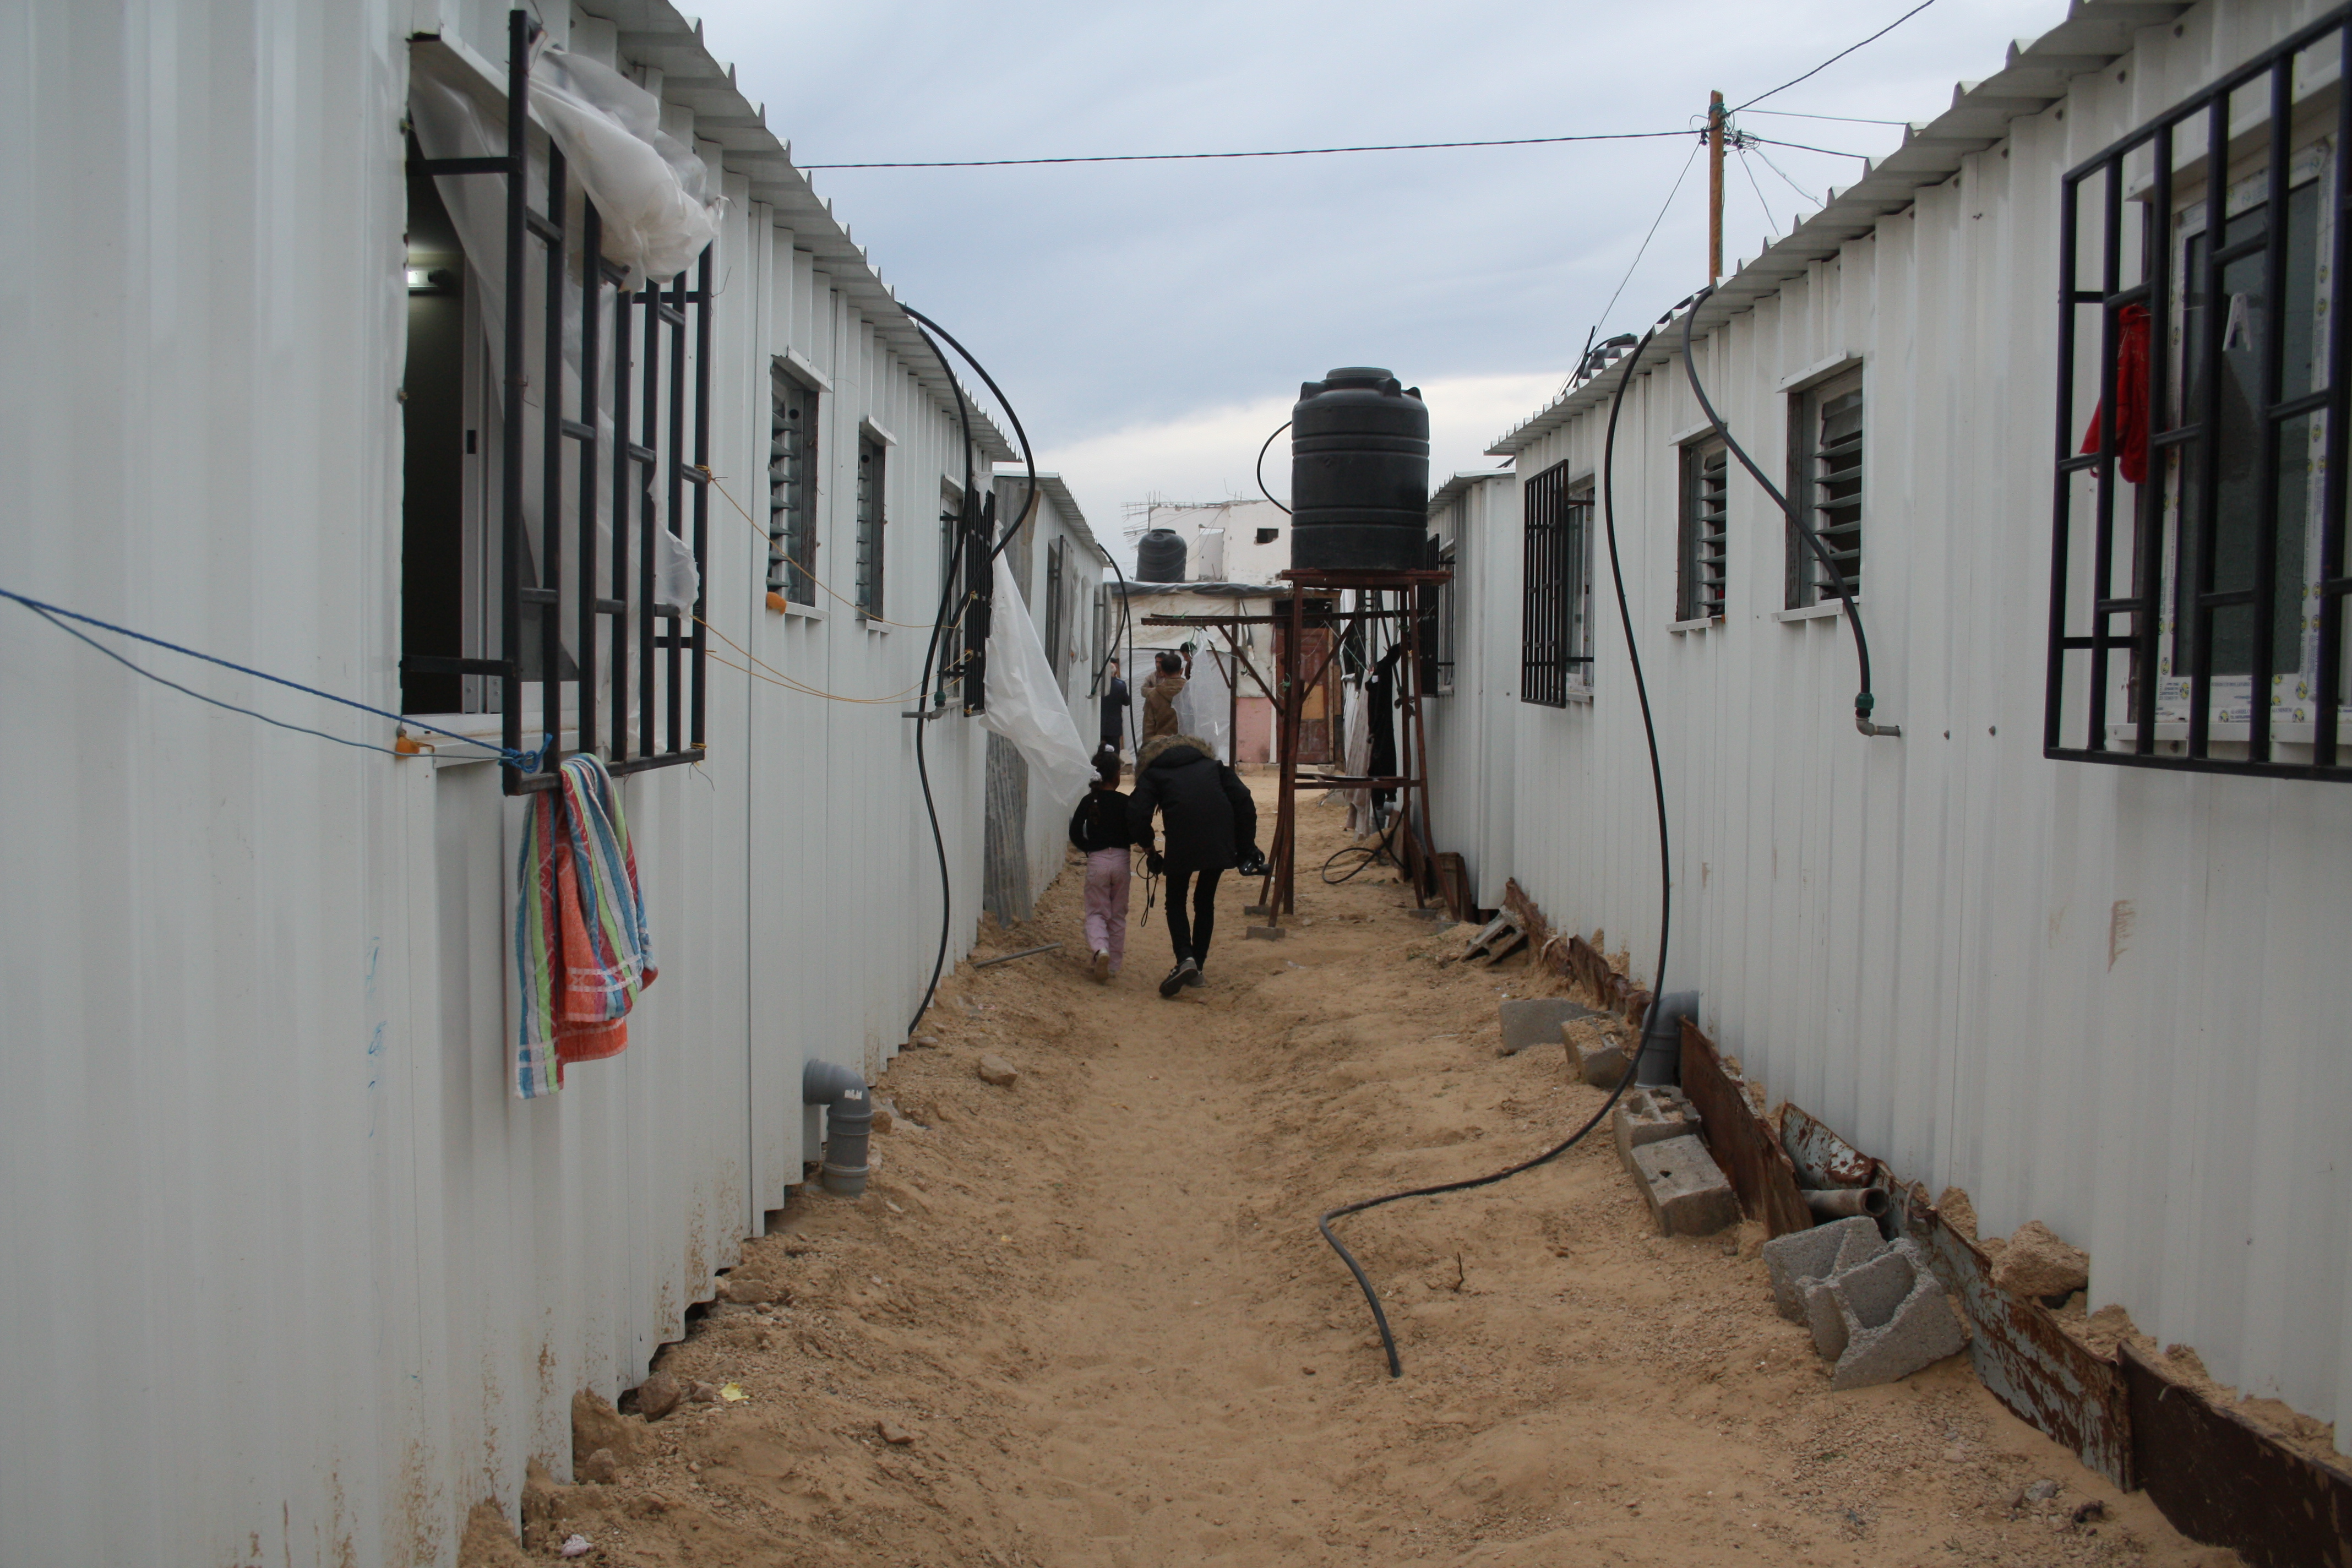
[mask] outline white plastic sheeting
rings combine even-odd
[[[531,102],[599,211],[604,224],[603,253],[630,270],[629,287],[641,289],[647,279],[667,279],[689,266],[718,232],[721,203],[709,192],[709,172],[702,159],[660,127],[660,105],[654,96],[594,58],[548,47],[541,50],[530,68]]]
[[[981,723],[1015,746],[1032,768],[1030,787],[1060,810],[1068,808],[1087,791],[1094,775],[1090,750],[1080,738],[1064,687],[1056,680],[1007,552],[996,554],[993,569],[995,595],[991,613],[985,675],[986,709]]]

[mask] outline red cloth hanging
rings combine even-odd
[[[2136,303],[2126,306],[2119,311],[2116,371],[2117,468],[2122,479],[2134,484],[2143,482],[2147,474],[2149,428],[2148,391],[2151,318],[2147,307]],[[2103,405],[2095,408],[2080,452],[2084,456],[2099,452]]]

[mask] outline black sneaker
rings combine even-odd
[[[1198,984],[1198,969],[1193,960],[1188,957],[1180,961],[1159,985],[1160,994],[1164,998],[1172,998],[1186,984]]]
[[[1183,984],[1194,988],[1200,988],[1205,985],[1204,976],[1195,961],[1183,976]]]

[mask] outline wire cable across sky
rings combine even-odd
[[[1077,155],[1026,158],[820,163],[800,165],[804,173],[826,170],[963,168],[1170,161],[1227,160],[1325,155],[1349,153],[1519,146],[1672,138],[1689,134],[1685,130],[1635,132],[1591,133],[1538,137],[1243,151]]]

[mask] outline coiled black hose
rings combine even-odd
[[[1661,882],[1661,924],[1652,1003],[1642,1031],[1644,1043],[1660,1017],[1671,928],[1672,881],[1667,816],[1658,742],[1620,562],[1613,512],[1613,448],[1622,405],[1641,354],[1664,321],[1662,318],[1629,357],[1612,401],[1601,468],[1603,515],[1615,591],[1642,716],[1653,778],[1659,843]],[[1584,1123],[1559,1143],[1526,1161],[1486,1175],[1389,1194],[1329,1210],[1318,1219],[1318,1231],[1352,1273],[1371,1310],[1385,1351],[1391,1377],[1402,1375],[1401,1359],[1378,1291],[1357,1259],[1330,1230],[1333,1220],[1407,1198],[1435,1195],[1491,1185],[1552,1161],[1577,1144],[1608,1115],[1634,1079],[1631,1063],[1607,1098]]]

